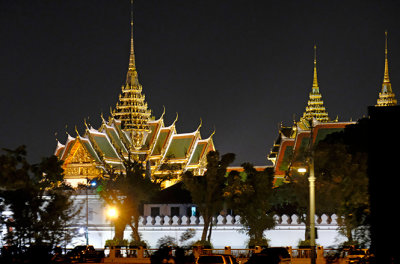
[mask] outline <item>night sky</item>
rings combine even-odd
[[[136,0],[134,4],[134,33],[136,64],[146,100],[155,117],[159,118],[165,105],[165,124],[170,125],[179,113],[176,129],[180,133],[193,132],[203,119],[201,134],[206,139],[215,129],[214,144],[221,153],[233,152],[237,155],[236,166],[247,160],[255,165],[270,164],[266,157],[277,135],[279,124],[291,125],[294,117],[297,121],[304,111],[312,85],[313,69],[313,45],[317,44],[318,79],[321,93],[330,117],[342,121],[356,120],[367,114],[367,107],[376,103],[384,73],[384,32],[388,29],[389,73],[395,95],[400,99],[400,4],[396,1],[347,1],[185,0]],[[75,136],[75,125],[83,135],[85,117],[94,128],[99,128],[101,112],[107,118],[110,107],[115,107],[128,67],[130,36],[130,0],[115,0],[0,0],[0,148],[14,148],[22,144],[27,145],[29,159],[36,162],[42,157],[52,155],[56,146],[56,138],[65,144],[67,132]]]

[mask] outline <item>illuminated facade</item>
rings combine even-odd
[[[276,139],[268,157],[269,160],[273,163],[275,178],[275,186],[278,186],[284,182],[286,174],[295,165],[291,163],[297,152],[298,153],[304,151],[308,148],[312,135],[312,143],[315,144],[324,139],[329,134],[343,130],[347,125],[356,123],[354,122],[338,122],[337,118],[333,121],[329,117],[323,102],[318,83],[317,72],[316,47],[314,47],[314,66],[312,90],[309,95],[309,99],[305,111],[299,121],[294,121],[293,126],[285,126],[281,125],[277,139]]]
[[[303,152],[310,146],[310,140],[312,140],[312,144],[316,144],[330,134],[336,132],[342,131],[348,125],[356,123],[351,121],[347,122],[338,122],[338,119],[332,121],[329,117],[324,106],[318,83],[317,76],[316,48],[314,46],[314,70],[312,90],[309,96],[308,104],[304,113],[300,120],[296,122],[291,126],[285,126],[281,125],[278,136],[267,158],[273,163],[275,174],[275,186],[279,186],[283,182],[289,170],[295,168],[297,164],[293,164],[294,157],[299,153]],[[385,66],[382,87],[376,106],[378,107],[393,106],[397,105],[397,101],[393,92],[389,78],[388,61],[387,36],[387,32],[385,32]]]
[[[88,180],[97,177],[103,173],[106,167],[111,167],[118,172],[124,172],[124,159],[132,158],[143,163],[150,174],[160,176],[168,174],[176,175],[176,179],[167,182],[164,187],[174,183],[178,180],[178,176],[187,170],[193,171],[195,175],[201,175],[205,172],[206,160],[206,155],[209,151],[215,150],[211,134],[207,139],[202,139],[199,130],[202,124],[192,133],[178,134],[175,128],[176,119],[171,125],[165,126],[163,118],[164,112],[157,121],[151,115],[151,111],[148,107],[138,77],[135,61],[133,34],[133,19],[131,13],[131,32],[129,65],[125,84],[122,87],[116,107],[111,112],[111,117],[107,121],[102,117],[102,125],[97,130],[85,123],[86,127],[84,134],[80,135],[77,130],[75,138],[69,134],[65,144],[58,143],[55,153],[58,158],[64,162],[63,167],[66,181],[76,187],[79,183],[86,184]]]

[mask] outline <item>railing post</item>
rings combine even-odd
[[[254,253],[261,253],[262,249],[260,246],[255,246]]]
[[[115,247],[114,246],[110,246],[109,258],[112,259],[116,258],[115,257]]]
[[[144,258],[144,250],[143,246],[139,246],[137,250],[137,258]]]
[[[323,259],[324,257],[324,251],[323,246],[317,246],[317,259]]]
[[[224,254],[229,254],[230,256],[231,252],[231,247],[229,246],[225,246],[224,250]]]
[[[194,246],[193,249],[193,254],[195,258],[198,258],[202,253],[202,246]]]
[[[286,247],[291,258],[292,258],[292,248],[293,247],[290,246]]]

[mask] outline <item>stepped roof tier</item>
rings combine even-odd
[[[115,109],[111,111],[111,116],[107,122],[101,115],[102,125],[97,129],[88,126],[85,121],[86,129],[82,136],[76,131],[76,138],[69,135],[65,144],[58,143],[55,154],[62,161],[66,180],[74,186],[80,183],[86,184],[88,180],[100,176],[108,166],[119,172],[124,172],[124,159],[131,158],[146,164],[146,171],[152,176],[175,175],[175,179],[165,183],[165,187],[179,181],[178,176],[187,170],[191,170],[196,175],[203,175],[206,168],[206,156],[208,152],[215,149],[212,138],[213,134],[206,139],[202,139],[200,133],[201,123],[195,131],[190,133],[178,134],[175,128],[176,119],[170,126],[165,126],[163,118],[165,111],[157,121],[151,117],[151,111],[148,107],[139,82],[136,68],[133,41],[133,16],[131,11],[131,32],[129,65],[125,84],[122,87]]]
[[[302,130],[299,125],[297,122],[291,127],[286,127],[282,126],[279,130],[279,134],[267,158],[273,163],[275,175],[275,186],[279,185],[283,182],[288,171],[297,165],[293,163],[293,158],[299,153],[306,151],[310,144],[311,136],[312,134],[312,144],[318,144],[321,140],[325,139],[327,135],[344,130],[347,125],[355,124],[356,122],[348,121],[350,122],[320,122],[315,119],[312,122],[311,129]]]
[[[389,77],[388,57],[387,38],[387,30],[385,33],[385,62],[384,75],[381,92],[379,94],[379,98],[377,99],[377,103],[375,106],[383,107],[386,106],[393,106],[397,105],[397,101],[395,97],[395,95],[392,90],[391,83]]]

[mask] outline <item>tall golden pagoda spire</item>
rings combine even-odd
[[[132,84],[137,84],[133,82],[136,81],[137,81],[137,77],[135,59],[134,49],[133,32],[133,0],[131,0],[131,19],[130,23],[131,29],[130,50],[129,65],[128,67],[127,78],[126,82]]]
[[[388,35],[386,30],[385,33],[385,64],[384,75],[381,92],[379,94],[379,98],[378,98],[376,106],[392,106],[397,105],[397,100],[395,99],[395,95],[392,90],[391,83],[389,77],[388,56],[387,39],[388,39],[387,35]]]
[[[145,97],[142,93],[142,87],[138,80],[138,75],[136,69],[133,39],[133,0],[131,0],[131,21],[130,23],[131,27],[130,50],[129,64],[126,81],[125,85],[122,86],[122,92],[119,96],[119,100],[116,105],[115,109],[112,113],[113,117],[120,120],[122,124],[122,128],[126,131],[130,133],[131,143],[135,150],[139,150],[144,143],[149,131],[148,121],[150,120],[151,110],[149,110],[146,102],[145,101]]]
[[[316,45],[314,45],[314,68],[313,79],[313,83],[312,88],[313,92],[319,92],[319,89],[317,75],[317,68],[316,64],[317,66],[316,53]]]
[[[317,63],[316,48],[316,44],[314,47],[314,66],[313,79],[312,90],[310,94],[309,93],[309,98],[308,103],[306,107],[306,111],[303,113],[303,117],[299,120],[304,124],[304,128],[308,128],[307,123],[315,118],[318,122],[329,122],[330,120],[323,104],[322,95],[320,94],[317,76]]]

